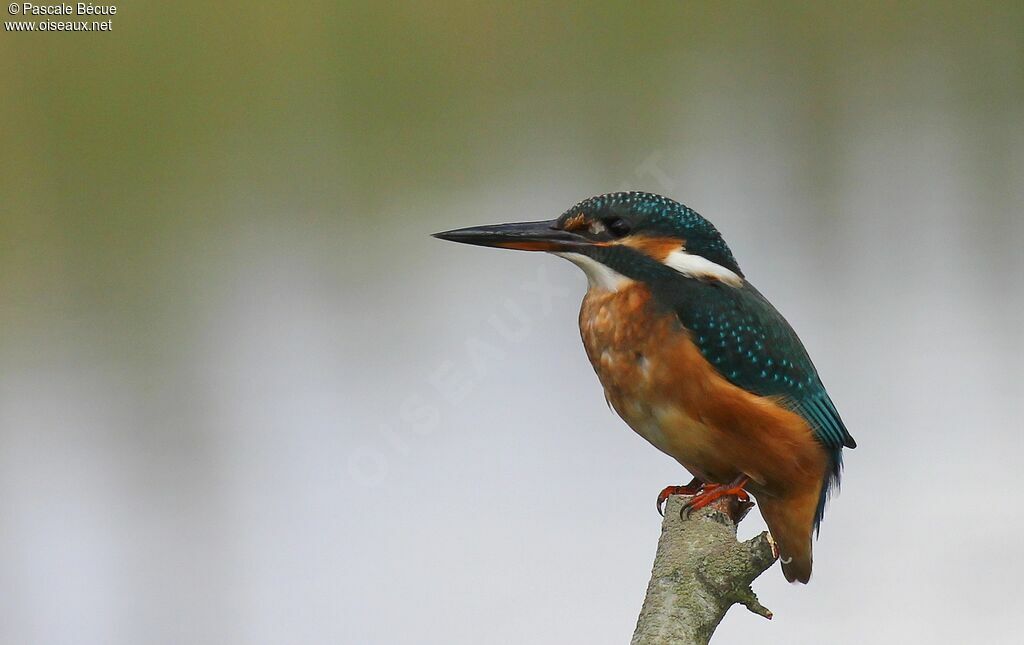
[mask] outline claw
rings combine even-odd
[[[703,489],[705,485],[702,481],[695,477],[689,484],[678,486],[668,486],[662,490],[657,499],[656,505],[659,515],[664,516],[663,507],[668,498],[673,495],[689,495],[687,496],[697,495]]]
[[[749,495],[744,487],[750,480],[745,476],[740,476],[727,486],[716,484],[706,484],[702,492],[689,500],[680,508],[680,519],[688,519],[691,512],[704,508],[713,502],[725,496],[734,495],[742,502],[749,502]]]

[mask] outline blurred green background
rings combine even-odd
[[[930,3],[599,3],[306,3],[302,6],[186,3],[122,5],[111,34],[4,34],[2,69],[7,98],[2,104],[3,278],[5,335],[66,309],[132,323],[116,335],[122,340],[177,323],[167,312],[188,310],[195,283],[205,281],[194,260],[217,255],[227,235],[259,218],[336,239],[347,270],[362,271],[374,258],[358,256],[391,230],[428,216],[450,197],[501,181],[553,157],[592,177],[593,186],[618,187],[654,149],[698,160],[707,141],[721,135],[706,128],[708,103],[728,103],[728,128],[743,130],[752,154],[766,153],[764,139],[783,138],[795,149],[795,189],[812,195],[824,218],[833,210],[844,141],[865,134],[849,130],[850,113],[868,109],[895,126],[929,118],[915,99],[934,91],[963,141],[961,165],[998,188],[1006,182],[1011,145],[1006,129],[1022,102],[1021,41],[1024,13],[1017,3],[985,3],[937,11]],[[582,196],[589,191],[565,186],[556,174],[545,185],[524,187]],[[750,121],[768,111],[773,132],[751,132]],[[139,337],[149,353],[161,340]]]
[[[950,507],[989,496],[971,485],[924,503],[910,489],[955,479],[1008,490],[1021,483],[1008,455],[1019,453],[1024,309],[1024,5],[1020,4],[672,2],[638,3],[119,3],[111,33],[0,33],[0,366],[0,639],[4,642],[625,642],[639,607],[658,529],[648,507],[657,489],[685,477],[606,412],[573,328],[581,278],[545,259],[549,280],[574,291],[459,405],[440,403],[444,430],[425,435],[402,430],[393,410],[408,392],[432,391],[430,375],[539,265],[540,259],[449,247],[426,237],[435,230],[479,223],[553,217],[582,197],[622,189],[653,190],[694,206],[721,227],[747,272],[800,330],[860,445],[818,552],[822,579],[805,591],[773,581],[762,599],[781,619],[770,625],[730,614],[721,637],[774,642],[883,641],[1010,642],[1014,623],[999,608],[962,598],[965,585],[1010,593],[1015,564],[956,563],[965,553],[1000,552],[1024,519],[1004,502],[997,511],[1009,526],[944,528]],[[428,497],[407,512],[423,534],[415,539],[389,506],[406,485]],[[467,493],[485,480],[503,490],[502,519],[491,518],[485,493]],[[564,509],[582,481],[594,482],[578,516]],[[358,453],[387,464],[368,480],[350,458]],[[881,476],[900,489],[891,508],[877,499]],[[947,538],[921,548],[915,532],[935,528]],[[510,390],[533,404],[505,408]]]

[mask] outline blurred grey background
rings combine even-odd
[[[688,476],[610,413],[578,339],[576,312],[586,282],[575,266],[547,256],[460,247],[428,238],[433,231],[474,224],[553,217],[582,197],[622,189],[650,190],[679,199],[717,223],[751,279],[799,330],[860,448],[848,454],[844,489],[826,516],[809,587],[788,586],[776,568],[755,584],[774,622],[734,609],[718,631],[718,643],[1019,642],[1020,504],[1024,365],[1024,8],[1018,3],[732,3],[333,3],[120,3],[111,34],[0,33],[0,430],[0,643],[627,643],[643,597],[659,530],[654,495]],[[762,529],[754,516],[741,527],[747,536]]]

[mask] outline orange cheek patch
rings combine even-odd
[[[578,213],[566,220],[562,227],[566,231],[576,231],[587,227],[587,222],[583,213]]]
[[[684,248],[684,244],[682,240],[670,238],[657,237],[642,235],[628,237],[618,243],[631,247],[662,263],[668,255],[673,252]]]

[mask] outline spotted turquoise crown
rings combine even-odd
[[[701,256],[732,271],[743,278],[742,273],[734,256],[718,230],[712,223],[692,209],[669,198],[657,194],[633,191],[603,194],[585,199],[563,213],[558,221],[563,222],[581,213],[591,219],[607,220],[618,218],[626,220],[632,232],[654,236],[679,238],[685,242],[687,253]]]

